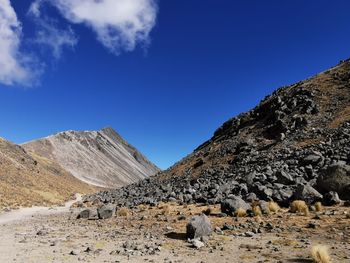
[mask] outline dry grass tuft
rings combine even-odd
[[[160,207],[161,211],[161,214],[164,215],[169,215],[171,210],[171,209],[170,205],[166,204]]]
[[[274,212],[275,213],[279,211],[280,209],[279,205],[275,202],[274,201],[270,201],[268,204],[268,209],[269,207],[270,212]]]
[[[117,215],[121,217],[128,217],[130,214],[130,210],[128,208],[124,207],[117,209]]]
[[[257,205],[253,207],[253,212],[255,216],[262,216],[262,212],[260,206]]]
[[[236,213],[234,213],[236,217],[245,217],[247,215],[247,211],[246,210],[242,208],[238,208],[235,212]]]
[[[323,207],[321,202],[316,202],[315,204],[315,208],[316,212],[322,212],[323,211]]]
[[[323,245],[316,245],[311,248],[311,256],[314,262],[317,263],[331,263],[331,261],[328,250],[327,246]]]
[[[307,204],[306,205],[305,201],[300,200],[296,200],[292,202],[290,206],[290,212],[295,213],[300,213],[306,216],[310,215],[309,214],[309,210]]]
[[[143,204],[140,204],[138,207],[139,210],[142,211],[146,211],[147,210],[147,206]]]

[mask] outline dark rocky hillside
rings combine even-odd
[[[159,175],[115,191],[102,192],[86,199],[91,201],[97,199],[103,202],[112,202],[121,205],[132,206],[142,203],[155,204],[160,201],[175,201],[189,203],[198,202],[211,204],[220,202],[230,196],[240,196],[247,200],[260,199],[267,200],[272,199],[286,205],[291,199],[304,199],[310,203],[322,199],[335,199],[337,192],[342,199],[349,199],[350,185],[350,107],[350,61],[346,60],[333,68],[306,80],[287,87],[282,87],[266,98],[254,109],[229,120],[216,130],[212,138],[200,146],[190,155]]]

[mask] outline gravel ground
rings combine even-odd
[[[155,207],[142,207],[124,212],[111,219],[105,220],[93,220],[75,219],[80,208],[74,208],[68,213],[49,215],[42,215],[38,214],[31,218],[0,225],[0,262],[21,262],[25,263],[56,262],[187,262],[285,262],[312,262],[310,255],[310,246],[321,243],[328,246],[333,262],[350,262],[350,231],[349,218],[350,208],[342,207],[329,207],[318,213],[312,212],[307,216],[292,214],[285,209],[275,214],[253,218],[246,217],[242,218],[220,217],[219,206],[212,206],[209,218],[215,231],[208,242],[200,249],[196,249],[187,241],[185,233],[186,224],[191,217],[200,213],[209,207],[196,205],[182,206],[166,204]]]

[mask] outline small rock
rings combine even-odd
[[[191,242],[194,248],[199,249],[205,246],[205,244],[199,240],[197,239],[193,239]]]
[[[202,215],[191,218],[186,227],[187,232],[186,233],[188,238],[192,239],[199,238],[203,236],[207,236],[211,235],[212,231],[212,229],[210,221],[207,216],[206,217],[203,213]]]
[[[245,237],[254,237],[255,234],[253,232],[249,231],[248,231],[244,233]]]
[[[73,250],[68,254],[73,255],[79,255],[79,251],[77,250]]]

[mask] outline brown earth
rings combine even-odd
[[[71,198],[74,193],[93,193],[99,189],[90,186],[82,182],[75,178],[57,164],[49,160],[34,154],[27,153],[22,147],[9,142],[0,138],[0,210],[4,208],[14,208],[22,206],[26,207],[35,205],[40,206],[47,206],[57,204],[61,204]]]

